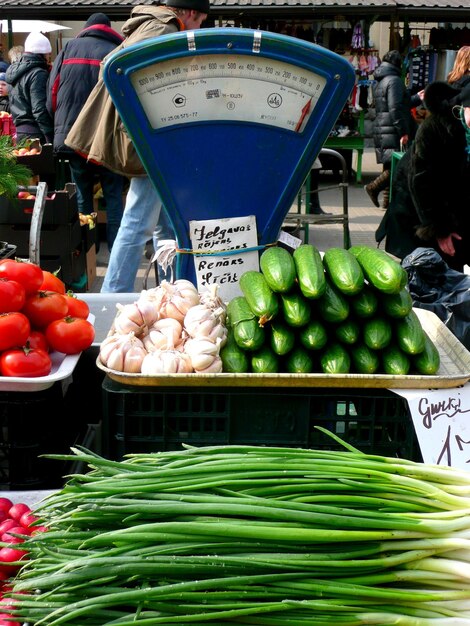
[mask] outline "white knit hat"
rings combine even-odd
[[[49,39],[42,34],[38,32],[34,32],[29,34],[25,41],[24,48],[25,52],[34,53],[45,54],[49,54],[52,50],[51,45]]]

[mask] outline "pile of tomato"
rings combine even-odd
[[[24,503],[14,503],[6,497],[0,497],[0,626],[20,626],[19,622],[13,621],[11,615],[12,601],[5,596],[10,590],[9,581],[19,569],[21,562],[26,556],[27,552],[21,549],[21,545],[28,536],[34,533],[47,531],[46,527],[38,524],[38,517],[33,514],[29,506]]]
[[[5,259],[0,261],[0,375],[14,377],[37,377],[49,375],[52,369],[51,350],[69,355],[77,354],[90,347],[95,337],[94,325],[88,320],[89,310],[88,304],[66,289],[66,285],[53,273],[43,270],[36,264],[16,259]]]

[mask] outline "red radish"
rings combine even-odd
[[[22,514],[20,518],[20,523],[24,528],[28,528],[30,526],[36,521],[39,519],[38,516],[33,515],[30,510]]]
[[[29,506],[24,503],[16,503],[9,509],[8,513],[10,517],[19,522],[21,517],[24,513],[28,512],[31,510]]]
[[[5,512],[8,513],[9,509],[13,506],[13,502],[7,498],[5,497],[0,497],[0,510]]]
[[[1,536],[1,541],[12,544],[20,543],[24,541],[24,538],[16,537],[9,533],[13,533],[19,535],[24,535],[29,534],[28,530],[21,526],[16,526],[3,533]]]
[[[15,520],[11,518],[7,518],[7,519],[0,523],[0,536],[5,532],[11,528],[17,526],[18,526],[18,522]]]

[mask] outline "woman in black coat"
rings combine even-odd
[[[383,190],[382,208],[387,209],[389,195],[391,162],[393,152],[399,151],[401,146],[406,146],[414,137],[416,130],[416,124],[411,113],[411,108],[422,102],[419,96],[411,97],[405,86],[402,76],[402,61],[400,53],[393,49],[385,54],[381,63],[373,75],[376,82],[374,93],[376,116],[373,129],[373,134],[377,163],[383,164],[383,172],[373,181],[364,187],[375,206],[380,207],[378,197]]]
[[[427,87],[425,93],[425,104],[431,114],[419,126],[412,148],[401,160],[394,179],[393,196],[390,206],[376,233],[376,240],[380,241],[386,236],[385,250],[402,259],[417,247],[431,247],[438,251],[449,267],[461,272],[465,264],[470,263],[470,84],[460,90],[444,82],[436,81]]]

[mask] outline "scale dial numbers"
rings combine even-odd
[[[163,61],[132,73],[131,82],[152,128],[157,129],[186,123],[215,121],[253,123],[273,126],[295,132],[302,132],[310,117],[326,84],[326,78],[307,69],[284,62],[260,56],[209,54]]]

